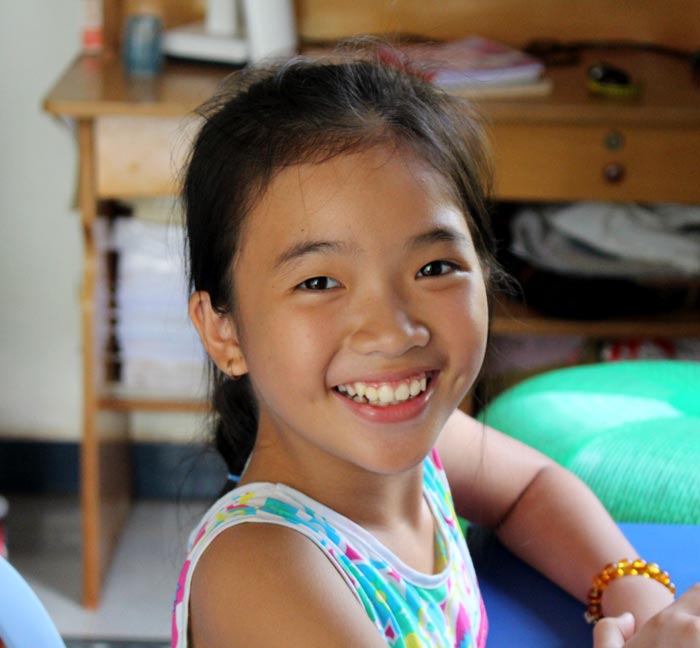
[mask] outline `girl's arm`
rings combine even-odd
[[[625,558],[633,559],[639,557],[595,495],[581,480],[539,452],[456,411],[448,421],[437,444],[448,478],[458,514],[481,526],[493,528],[501,541],[515,554],[584,603],[594,577],[606,564]],[[657,612],[670,604],[673,598],[664,586],[650,579],[631,576],[612,581],[603,594],[604,615],[615,616],[629,610],[634,614],[637,628]],[[644,556],[646,560],[653,561],[654,556]]]
[[[205,551],[193,575],[190,605],[191,648],[221,648],[281,646],[293,648],[323,648],[340,645],[386,648],[386,644],[360,604],[327,557],[308,539],[297,532],[280,526],[264,524],[245,524],[222,532]]]

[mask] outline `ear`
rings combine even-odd
[[[247,373],[248,369],[240,345],[237,330],[233,319],[230,315],[222,314],[213,308],[209,294],[204,291],[199,291],[192,294],[189,300],[189,315],[209,356],[222,372],[233,377],[239,377]]]

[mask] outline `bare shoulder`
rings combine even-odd
[[[194,648],[226,648],[280,645],[303,648],[354,645],[381,648],[385,643],[348,586],[329,560],[312,541],[296,531],[278,525],[255,523],[237,525],[221,533],[205,551],[193,575],[190,603],[190,622]]]

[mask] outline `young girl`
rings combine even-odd
[[[494,529],[507,547],[584,602],[594,576],[609,562],[637,556],[593,494],[576,478],[535,451],[475,421],[456,409],[478,376],[486,347],[489,293],[498,279],[486,203],[488,174],[478,126],[466,106],[400,66],[368,56],[342,60],[292,63],[239,73],[204,112],[205,121],[193,149],[184,184],[192,292],[189,312],[215,368],[216,444],[238,484],[213,505],[194,532],[177,591],[173,622],[173,647],[484,646],[488,622],[469,554],[455,515]],[[598,624],[599,645],[617,646],[673,598],[656,580],[632,576],[615,579],[605,590],[602,603],[605,615],[634,614]]]

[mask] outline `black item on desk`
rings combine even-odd
[[[588,74],[592,80],[602,84],[611,84],[621,86],[626,86],[631,83],[631,79],[628,73],[621,68],[610,64],[601,62],[589,67]]]
[[[581,52],[597,50],[644,51],[686,60],[689,64],[692,81],[696,86],[700,86],[700,48],[691,51],[650,42],[623,40],[588,40],[561,42],[554,39],[536,39],[531,41],[523,48],[525,52],[537,57],[549,67],[579,64]]]
[[[589,67],[587,74],[587,86],[591,92],[601,96],[624,99],[637,97],[641,89],[639,84],[633,82],[630,76],[626,71],[619,67],[605,62],[599,62]]]

